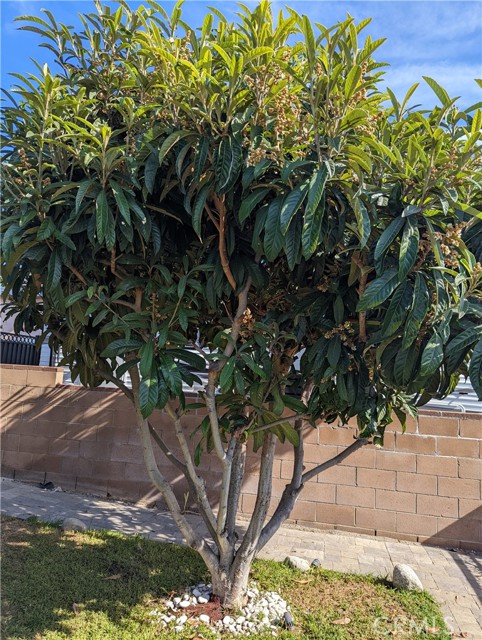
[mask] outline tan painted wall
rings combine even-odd
[[[292,515],[292,521],[307,526],[360,532],[448,546],[482,549],[482,469],[481,454],[482,416],[427,412],[411,423],[404,435],[396,424],[387,432],[384,450],[366,447],[306,485]],[[39,482],[51,481],[65,489],[162,505],[162,501],[148,480],[144,467],[132,409],[121,392],[109,389],[86,390],[80,387],[60,385],[63,371],[47,367],[33,368],[5,364],[1,373],[2,427],[2,474],[21,480]],[[322,425],[306,433],[305,466],[310,468],[336,454],[352,441],[354,428]],[[292,459],[289,447],[279,446],[274,465],[273,506],[290,478]],[[248,513],[253,509],[257,484],[257,456],[248,455],[247,464],[250,472],[245,482],[241,505],[242,511]],[[181,501],[192,504],[182,476],[159,454],[160,468],[172,482]],[[215,456],[204,456],[200,467],[215,495],[221,475]],[[175,442],[166,417],[160,414],[152,421],[175,449]],[[186,418],[185,425],[189,432],[200,422],[199,415]]]

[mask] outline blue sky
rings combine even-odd
[[[386,83],[399,97],[423,75],[431,76],[446,88],[451,96],[461,96],[460,104],[465,107],[482,99],[482,92],[473,79],[482,77],[482,1],[450,0],[415,1],[403,0],[354,1],[336,0],[291,0],[287,2],[275,0],[272,5],[275,12],[287,5],[293,6],[298,12],[306,14],[314,21],[330,26],[350,13],[358,21],[369,16],[374,19],[367,31],[373,38],[388,37],[387,41],[376,54],[377,60],[389,62],[391,66],[386,72]],[[0,0],[2,39],[2,56],[1,87],[8,88],[12,82],[8,75],[9,71],[23,73],[34,69],[30,57],[40,62],[48,61],[48,51],[38,47],[39,37],[32,33],[17,31],[19,24],[13,22],[14,17],[22,14],[41,15],[41,8],[48,8],[60,22],[78,26],[79,22],[76,16],[79,12],[95,11],[91,0]],[[186,0],[184,7],[184,17],[188,23],[195,27],[200,25],[209,5],[217,7],[230,17],[236,10],[236,3],[229,0]],[[415,96],[415,102],[430,106],[437,101],[423,81]],[[169,13],[174,3],[159,1]],[[133,7],[141,3],[130,0]],[[248,0],[245,4],[252,5],[257,4]]]

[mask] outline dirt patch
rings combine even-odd
[[[203,604],[199,604],[191,606],[184,612],[190,616],[198,617],[203,614],[208,615],[212,624],[223,619],[225,615],[221,603],[220,598],[216,596],[211,596],[210,602]]]

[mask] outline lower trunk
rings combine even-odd
[[[246,604],[247,600],[246,592],[248,587],[249,573],[251,565],[251,561],[246,561],[238,566],[236,571],[230,570],[220,570],[212,573],[211,577],[212,581],[213,594],[219,598],[223,607],[227,610],[234,610],[242,608]]]

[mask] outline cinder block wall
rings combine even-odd
[[[345,530],[446,546],[482,550],[482,468],[481,455],[482,415],[422,412],[418,420],[410,422],[404,435],[396,423],[387,433],[384,450],[367,446],[307,484],[292,513],[292,521],[310,527]],[[45,367],[38,368],[4,365],[1,372],[2,432],[2,475],[35,482],[51,481],[64,489],[162,505],[162,500],[147,478],[131,405],[121,392],[105,388],[93,390],[61,385],[61,370]],[[305,434],[305,467],[309,469],[338,453],[353,441],[354,427],[333,427],[323,424]],[[289,447],[279,446],[274,464],[273,509],[291,475],[292,459]],[[241,503],[242,512],[249,513],[253,510],[257,486],[257,457],[248,453],[247,467],[250,472],[245,481]],[[159,451],[159,464],[162,471],[171,481],[182,504],[192,504],[184,479]],[[200,469],[210,483],[213,501],[222,476],[215,456],[203,456]],[[152,421],[168,442],[176,450],[175,438],[166,416],[160,414]],[[202,417],[193,415],[185,420],[186,432],[192,432]]]

